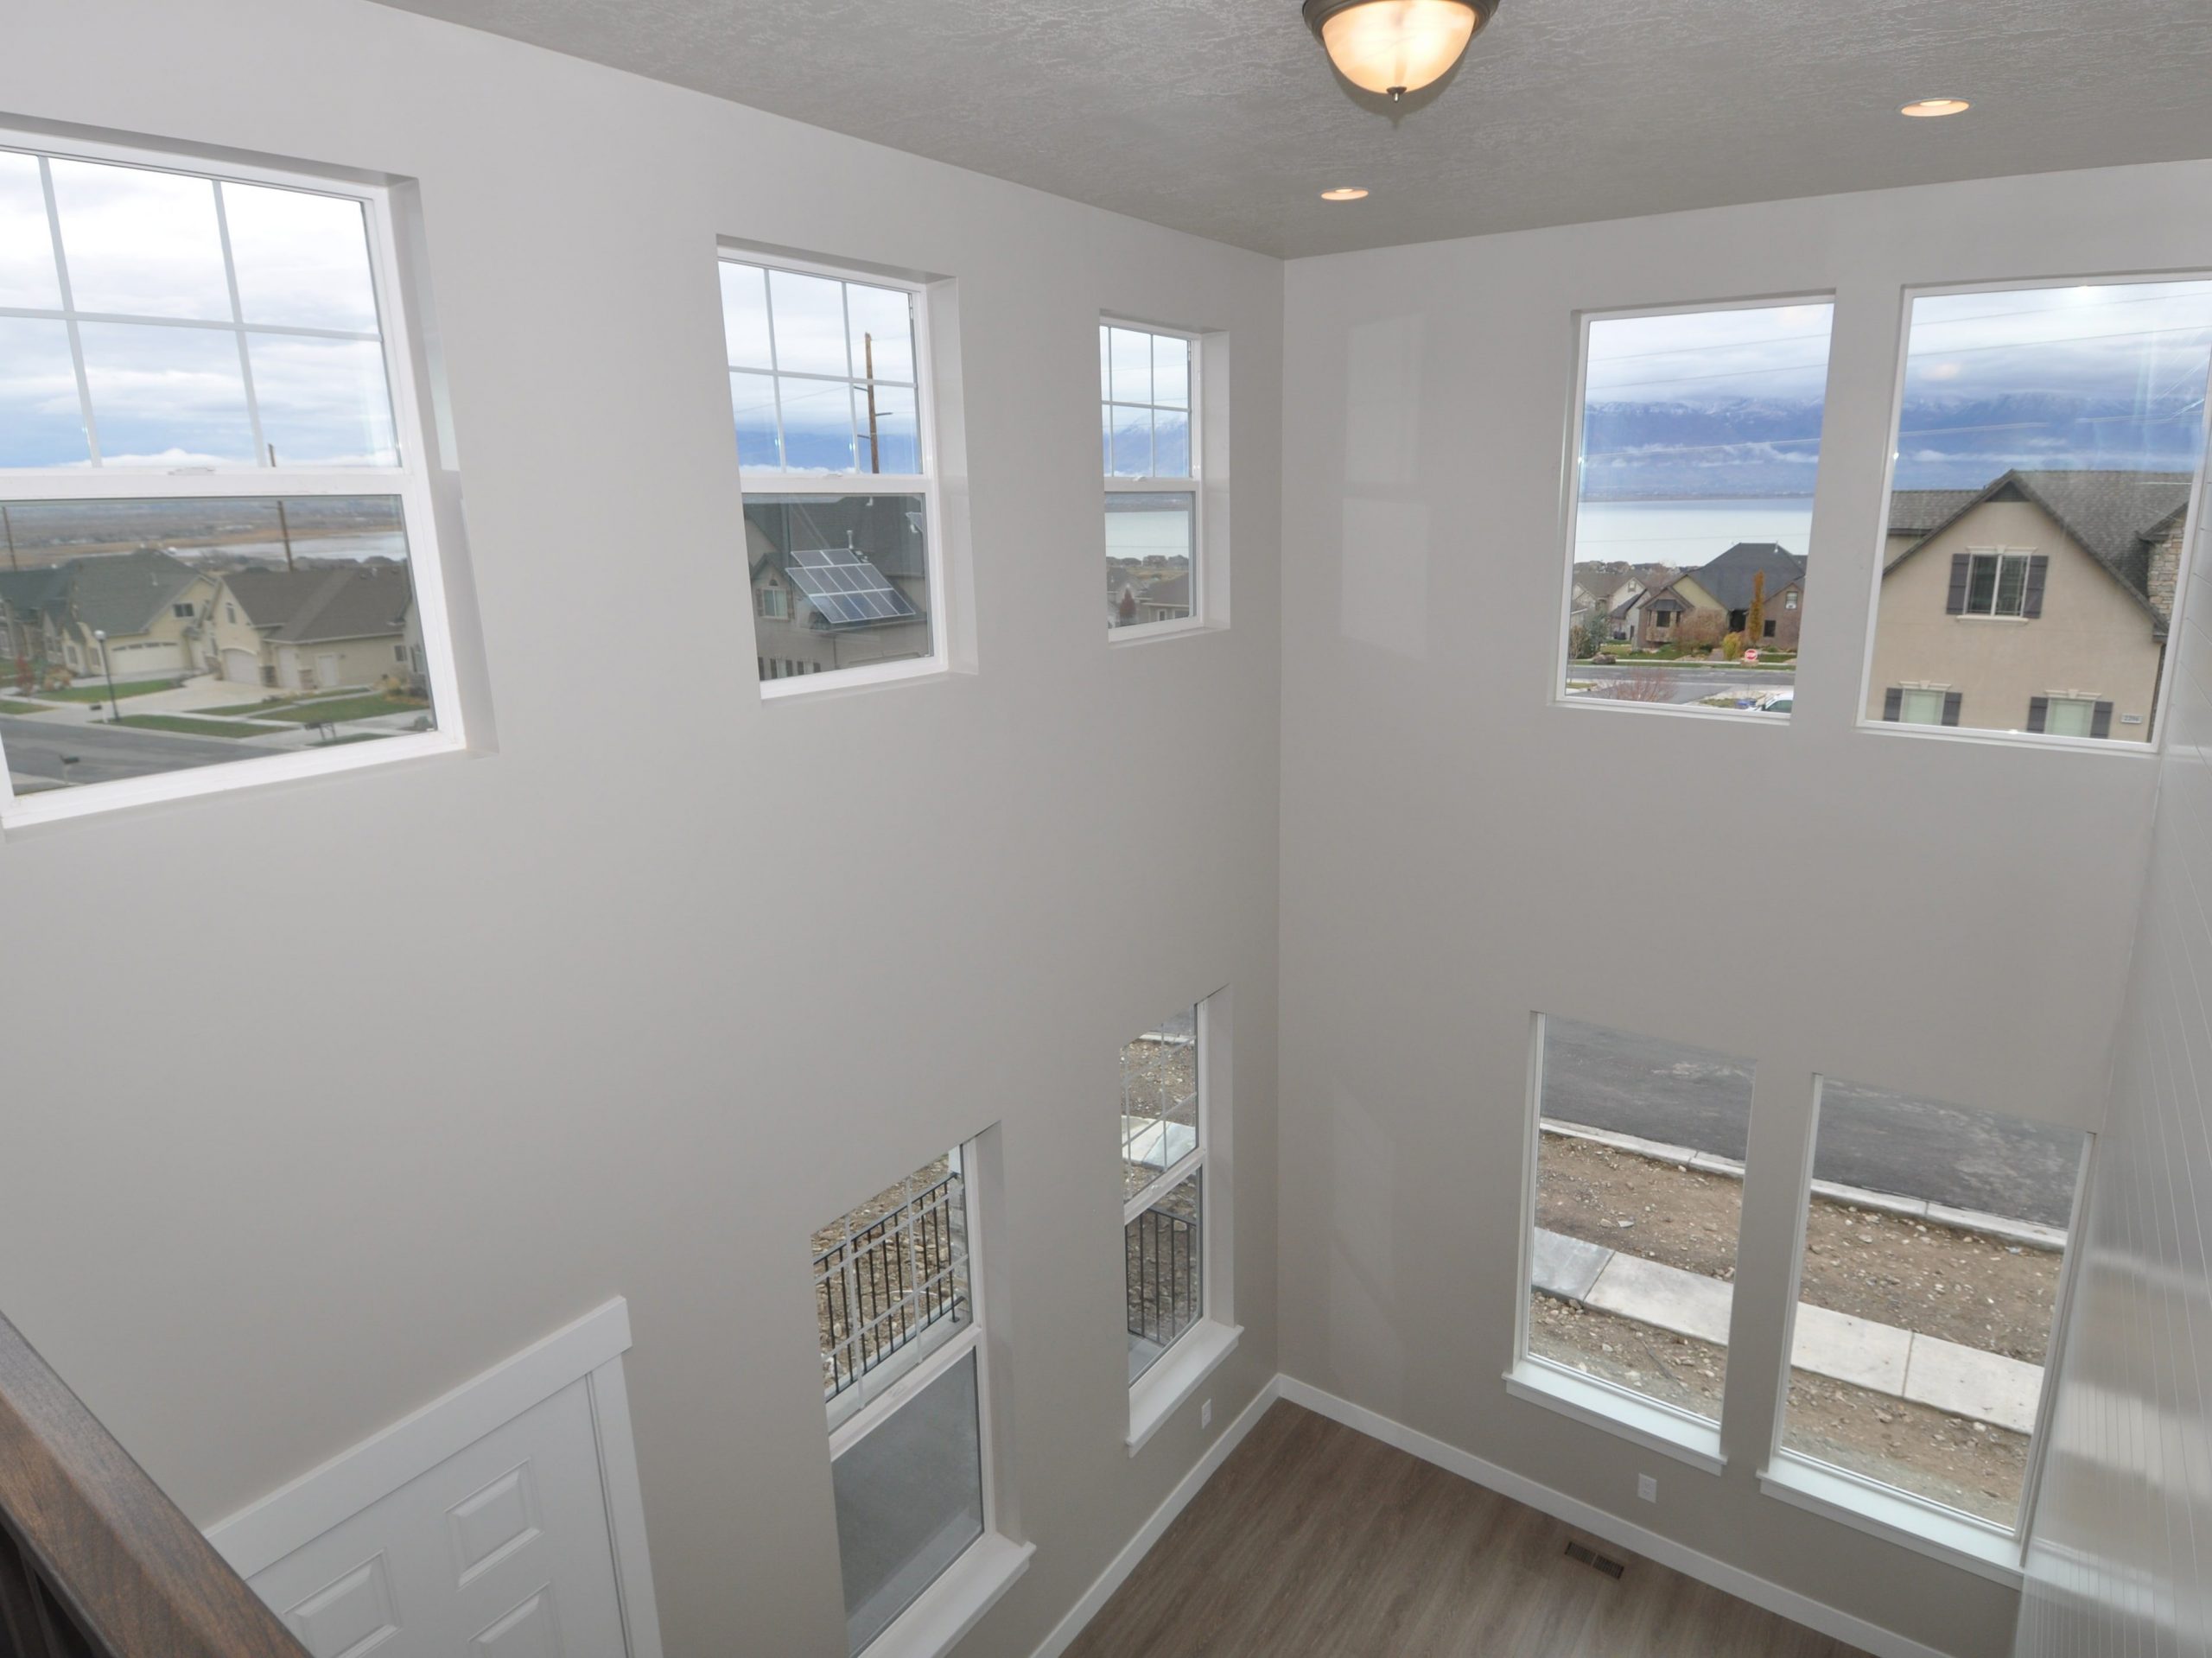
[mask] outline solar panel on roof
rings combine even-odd
[[[796,551],[791,555],[787,574],[802,594],[830,626],[842,626],[915,618],[919,613],[869,559],[852,549],[823,549]]]

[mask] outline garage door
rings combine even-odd
[[[258,685],[261,681],[260,667],[257,653],[239,649],[226,649],[222,654],[222,673],[225,680],[231,683]]]

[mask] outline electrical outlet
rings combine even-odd
[[[1202,1402],[1200,1413],[1200,1426],[1202,1430],[1210,1427],[1211,1420],[1212,1412],[1211,1401],[1209,1398]]]
[[[1637,1481],[1637,1494],[1642,1500],[1656,1502],[1657,1496],[1657,1482],[1655,1477],[1648,1475],[1639,1475]]]

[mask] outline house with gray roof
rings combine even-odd
[[[1806,558],[1771,542],[1736,543],[1707,563],[1682,572],[1641,596],[1632,607],[1637,643],[1649,647],[1679,642],[1688,634],[1713,645],[1726,633],[1755,634],[1747,643],[1776,650],[1796,650],[1802,624]]]
[[[226,646],[252,641],[228,594],[224,578],[156,549],[143,548],[128,553],[87,555],[34,570],[10,571],[0,583],[11,676],[18,684],[36,685],[54,675],[79,679],[110,673],[118,682],[179,679],[215,671]]]
[[[231,594],[257,633],[252,657],[225,653],[224,677],[285,690],[370,687],[391,680],[411,684],[416,677],[416,642],[412,584],[404,563],[378,560],[308,569],[255,569],[232,572],[226,578]]]
[[[1980,490],[1897,491],[1892,504],[1866,712],[1871,719],[2146,741],[2175,597],[2190,473],[2116,469],[2014,470]]]

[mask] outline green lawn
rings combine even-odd
[[[46,705],[0,698],[0,714],[15,715],[28,715],[41,713],[48,711]]]
[[[253,703],[230,705],[200,710],[203,714],[216,715],[266,715],[291,699],[279,696],[272,696]]]
[[[283,730],[283,727],[251,724],[155,714],[127,715],[109,723],[129,727],[233,740]]]
[[[52,700],[81,702],[101,702],[108,700],[111,689],[105,681],[87,679],[63,687],[41,691],[41,696]],[[180,683],[175,678],[118,682],[113,688],[114,696],[122,699],[174,689]]]
[[[356,720],[391,715],[429,712],[429,703],[376,692],[312,703],[296,703],[275,709],[261,710],[264,717],[302,724]]]

